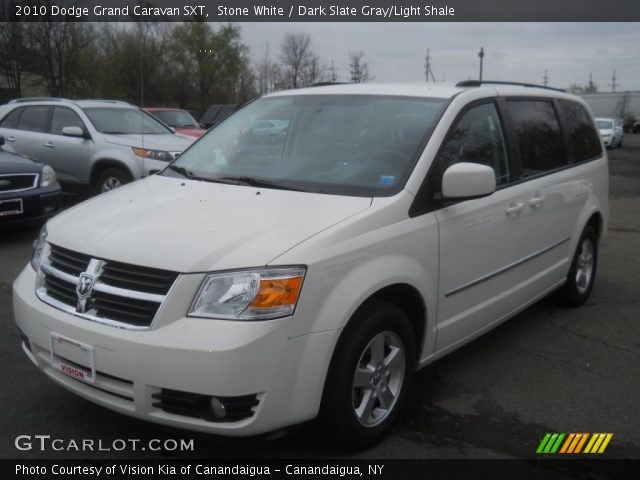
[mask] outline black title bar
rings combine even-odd
[[[605,3],[599,0],[441,0],[437,1],[425,0],[224,0],[217,1],[192,0],[1,0],[0,16],[3,21],[74,21],[95,22],[150,21],[180,22],[191,21],[224,22],[346,22],[350,21],[391,22],[490,22],[625,22],[640,21],[640,0],[610,0]]]

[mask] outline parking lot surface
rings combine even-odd
[[[377,447],[351,456],[366,458],[532,458],[542,436],[547,432],[610,432],[614,434],[604,456],[611,458],[640,458],[640,258],[640,134],[625,136],[624,147],[609,152],[611,180],[611,228],[601,244],[597,278],[591,298],[585,306],[574,310],[560,309],[544,299],[491,332],[418,373],[410,403],[391,435]],[[85,401],[57,386],[31,364],[21,350],[11,308],[11,283],[29,261],[37,229],[0,233],[0,345],[3,361],[0,370],[0,430],[2,437],[0,456],[4,458],[150,458],[169,455],[174,458],[294,458],[335,457],[343,454],[320,447],[308,428],[278,439],[229,439],[175,430],[131,419]],[[71,450],[17,450],[13,444],[18,435],[44,435],[67,442],[90,439],[107,446],[117,439],[141,439],[141,446],[152,439],[195,439],[193,452],[136,450],[79,452]]]

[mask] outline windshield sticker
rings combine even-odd
[[[387,186],[392,185],[395,183],[396,176],[394,175],[381,175],[379,178],[379,185],[383,186]]]

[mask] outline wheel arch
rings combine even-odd
[[[91,171],[90,180],[90,185],[95,186],[96,183],[100,175],[110,168],[117,168],[122,170],[126,172],[132,179],[135,178],[133,173],[129,167],[123,162],[115,159],[110,158],[106,158],[97,161],[93,166]]]
[[[414,287],[406,283],[395,283],[382,288],[373,293],[363,301],[350,318],[341,335],[353,320],[364,307],[375,301],[384,301],[397,307],[405,313],[409,319],[413,329],[416,356],[416,360],[419,360],[424,343],[424,336],[426,331],[427,313],[427,309],[425,301],[419,291]]]

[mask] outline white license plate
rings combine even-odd
[[[23,204],[22,199],[13,199],[9,200],[0,200],[0,217],[5,216],[21,214],[23,213]]]
[[[50,339],[51,343],[51,365],[63,373],[73,378],[89,383],[95,383],[95,369],[94,350],[92,346],[60,335],[52,332]]]

